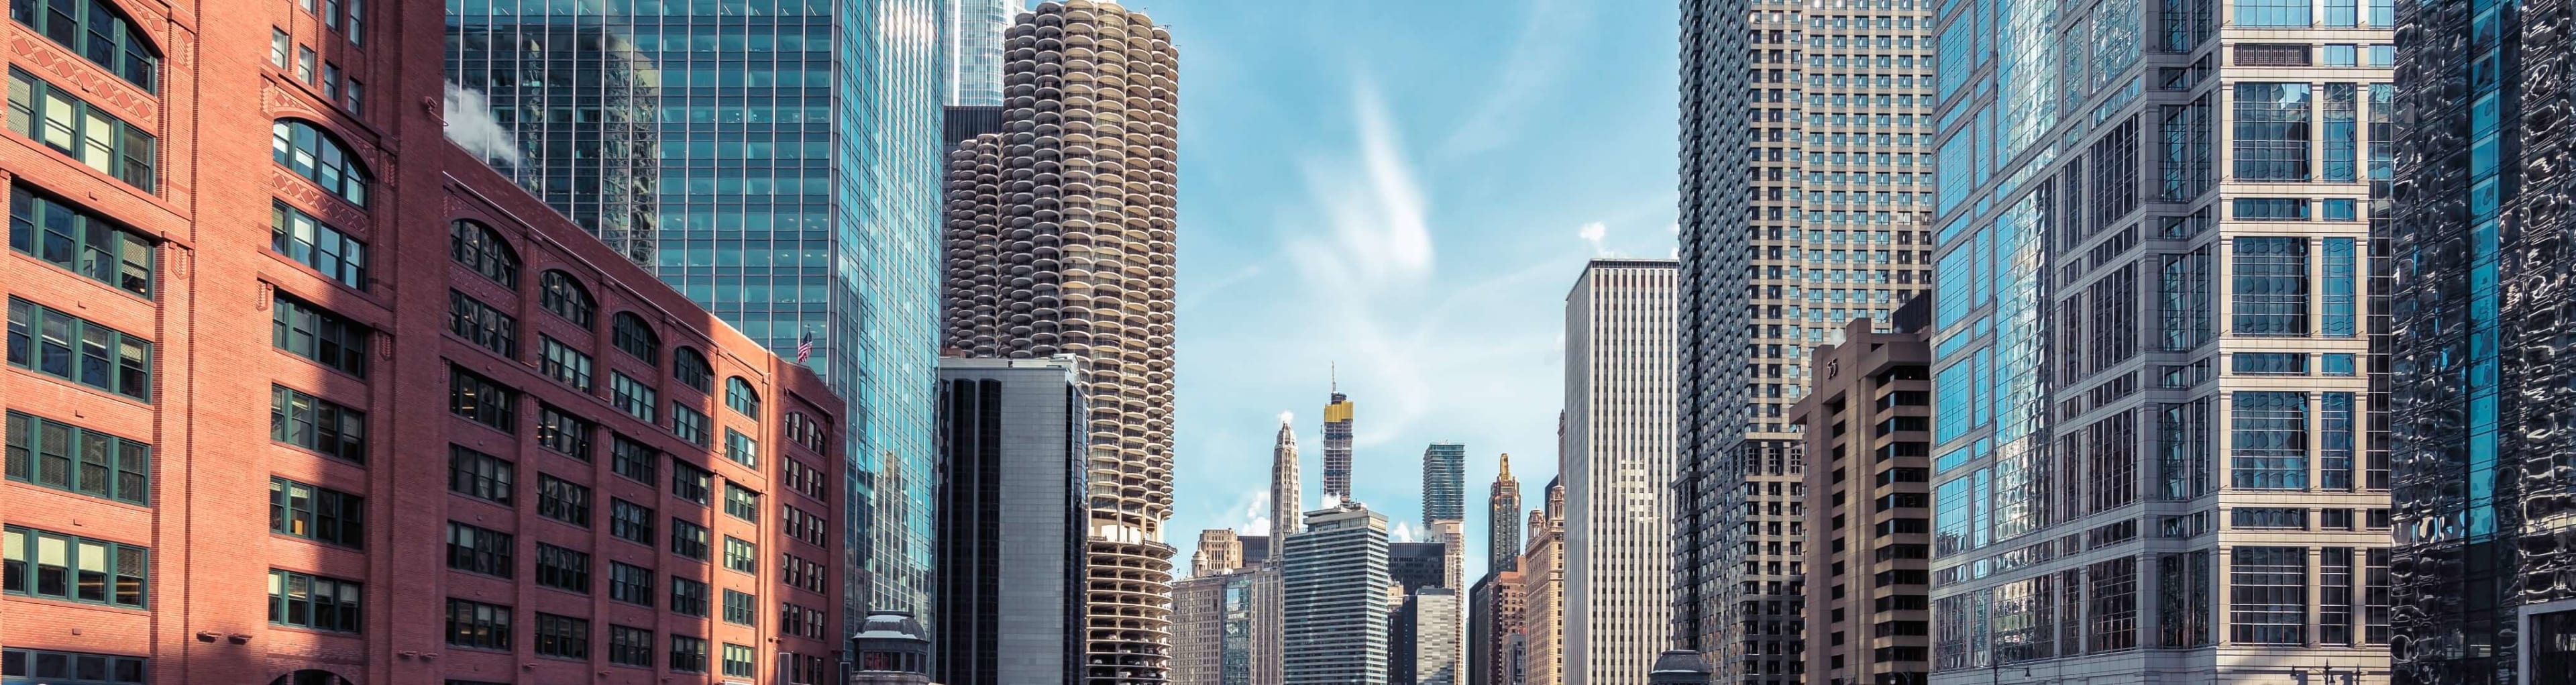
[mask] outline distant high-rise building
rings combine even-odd
[[[946,75],[941,84],[944,89],[943,104],[952,107],[997,107],[1003,105],[1003,38],[1019,3],[1009,0],[942,0],[947,13],[941,24],[941,38]]]
[[[1518,482],[1511,473],[1508,453],[1500,457],[1500,473],[1491,486],[1489,496],[1488,571],[1517,570],[1521,547],[1520,495]]]
[[[1192,559],[1191,577],[1227,571],[1246,566],[1245,549],[1242,537],[1233,529],[1203,529],[1198,538],[1197,547]]]
[[[1430,443],[1423,454],[1422,471],[1423,524],[1428,528],[1438,521],[1465,521],[1465,502],[1466,452],[1464,444],[1451,442]]]
[[[1281,539],[1298,531],[1302,523],[1301,474],[1297,444],[1293,430],[1293,416],[1284,412],[1280,417],[1280,425],[1274,446],[1273,465],[1271,480],[1270,536],[1274,539]]]
[[[1433,587],[1447,587],[1445,562],[1446,550],[1443,544],[1438,542],[1390,542],[1389,547],[1389,569],[1392,582],[1408,590]]]
[[[1517,672],[1517,657],[1510,652],[1509,639],[1522,633],[1525,607],[1521,574],[1514,570],[1491,570],[1473,586],[1469,595],[1469,606],[1466,681],[1472,685],[1510,685],[1512,675]]]
[[[1324,458],[1323,490],[1328,504],[1333,500],[1347,500],[1351,498],[1353,420],[1356,408],[1346,395],[1335,390],[1324,412]]]
[[[455,83],[449,108],[477,110],[452,112],[454,116],[489,116],[494,124],[515,137],[505,147],[477,150],[488,164],[634,262],[649,266],[657,264],[661,163],[659,112],[663,77],[654,53],[638,48],[632,31],[595,22],[557,24],[453,19],[448,76]]]
[[[1387,685],[1390,650],[1388,592],[1393,586],[1387,567],[1389,526],[1386,517],[1347,500],[1336,507],[1308,512],[1303,531],[1286,538],[1283,557],[1284,631],[1284,681],[1289,685]]]
[[[938,415],[944,480],[939,484],[937,553],[937,681],[953,685],[998,685],[1034,682],[1068,682],[1080,672],[1083,634],[1074,628],[1082,614],[1087,513],[1085,399],[1080,391],[1078,362],[1066,356],[1046,359],[941,359]]]
[[[1260,612],[1260,584],[1265,576],[1275,581],[1277,571],[1266,568],[1241,568],[1201,573],[1175,583],[1170,678],[1171,685],[1258,685],[1256,651],[1260,649],[1261,623],[1276,623],[1279,615]]]
[[[1559,685],[1563,683],[1563,639],[1566,617],[1563,589],[1565,570],[1563,511],[1566,500],[1560,477],[1547,484],[1545,508],[1530,510],[1528,518],[1528,541],[1520,563],[1524,602],[1523,641],[1520,663],[1524,685]]]
[[[1566,685],[1640,685],[1654,657],[1670,644],[1668,567],[1672,527],[1667,490],[1674,477],[1674,392],[1676,263],[1668,260],[1592,259],[1566,299],[1565,362],[1565,423],[1560,471],[1566,488],[1564,681]]]
[[[1422,685],[1463,685],[1463,656],[1460,643],[1461,595],[1453,588],[1429,588],[1410,593],[1404,614],[1411,640],[1409,668],[1411,679],[1402,681]]]
[[[1812,545],[1789,524],[1802,477],[1799,436],[1785,416],[1814,370],[1805,368],[1808,347],[1832,342],[1850,318],[1871,318],[1883,331],[1890,311],[1929,285],[1934,134],[1932,2],[1852,3],[1836,7],[1748,0],[1683,0],[1679,252],[1681,267],[1679,478],[1674,482],[1673,629],[1683,646],[1702,652],[1728,685],[1791,685],[1800,653],[1798,550]],[[1955,34],[1956,39],[1995,33],[1993,24]],[[2097,31],[2083,41],[2135,44]],[[1980,53],[2000,41],[1970,41]]]
[[[1805,635],[1846,635],[1844,641],[1822,640],[1808,643],[1803,671],[1811,682],[1920,683],[1930,676],[1927,592],[1930,522],[1920,506],[1883,506],[1879,503],[1922,502],[1929,498],[1930,346],[1924,330],[1935,295],[1923,295],[1901,307],[1892,318],[1900,332],[1880,334],[1870,319],[1853,319],[1838,344],[1814,347],[1809,393],[1791,408],[1791,420],[1805,437],[1804,453],[1813,460],[1806,471],[1803,528],[1816,543],[1804,549],[1805,587],[1832,590],[1806,593]]]
[[[1004,47],[1004,133],[977,136],[950,153],[945,344],[965,356],[1021,358],[1070,353],[1084,361],[1086,396],[1126,400],[1093,402],[1090,413],[1091,522],[1086,684],[1098,685],[1162,680],[1172,549],[1162,527],[1170,515],[1175,211],[1177,58],[1165,29],[1116,3],[1072,0],[1040,4],[1009,28]]]

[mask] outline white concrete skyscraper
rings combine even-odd
[[[1280,417],[1280,425],[1275,444],[1271,487],[1270,536],[1273,540],[1281,540],[1299,530],[1302,507],[1300,484],[1301,475],[1297,445],[1293,429],[1293,414],[1283,412]]]
[[[1672,507],[1667,487],[1675,475],[1677,263],[1670,260],[1597,259],[1590,262],[1566,299],[1564,418],[1560,471],[1566,494],[1563,684],[1568,685],[1643,685],[1654,659],[1671,644],[1669,553]]]
[[[1389,519],[1355,502],[1345,501],[1334,507],[1310,512],[1302,532],[1287,537],[1283,543],[1284,643],[1284,672],[1287,685],[1387,685],[1389,677],[1391,607],[1388,590],[1394,585],[1389,569]]]

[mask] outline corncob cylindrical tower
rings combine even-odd
[[[1069,353],[1081,359],[1088,406],[1089,529],[1084,677],[1090,685],[1164,682],[1166,669],[1173,548],[1164,543],[1162,526],[1170,514],[1177,109],[1177,56],[1166,32],[1144,15],[1104,1],[1048,2],[1020,16],[1004,38],[1003,131],[964,141],[950,157],[947,235],[946,344],[960,354],[989,357],[1040,357]]]

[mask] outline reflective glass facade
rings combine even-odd
[[[842,532],[851,542],[849,609],[927,607],[926,576],[930,567],[931,419],[937,301],[940,41],[944,0],[450,0],[449,77],[491,101],[494,121],[513,132],[525,167],[509,172],[577,220],[597,201],[598,224],[652,230],[652,247],[627,254],[648,258],[664,280],[781,356],[795,354],[802,339],[814,343],[810,364],[849,402],[847,453],[853,466]],[[626,136],[599,135],[601,155],[629,154],[625,168],[591,161],[592,130],[624,119]],[[601,199],[584,189],[617,187],[632,172],[632,193]]]
[[[1933,683],[1987,683],[1997,672],[2067,680],[2232,682],[2363,667],[2362,683],[2382,682],[2389,617],[2386,448],[2370,420],[2386,402],[2349,362],[2370,353],[2379,300],[2362,292],[2373,265],[2370,222],[2384,220],[2390,113],[2388,69],[2317,57],[2391,43],[2388,16],[2366,0],[1941,0],[1936,31],[1936,235],[1931,578]]]

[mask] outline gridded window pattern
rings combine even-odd
[[[2307,482],[2307,409],[2305,395],[2296,392],[2238,391],[2233,396],[2231,439],[2231,486],[2241,489],[2305,489]]]
[[[332,134],[309,122],[291,119],[274,122],[272,153],[275,162],[316,183],[326,192],[363,208],[368,203],[369,178],[366,171],[360,167],[354,154]],[[298,69],[311,69],[311,59],[307,56]]]
[[[649,423],[657,423],[656,409],[658,402],[656,390],[622,373],[611,371],[611,403],[631,416]]]
[[[12,19],[26,25],[69,51],[78,54],[148,93],[157,91],[157,70],[159,62],[145,33],[106,0],[14,0],[10,3]]]
[[[272,440],[293,445],[356,463],[366,463],[366,414],[283,386],[272,386]]]
[[[2356,594],[2354,586],[2354,549],[2347,547],[2326,547],[2319,550],[2317,639],[2326,645],[2351,643]]]
[[[6,413],[6,479],[98,498],[150,506],[151,447],[145,443],[28,414],[12,411]]]
[[[825,685],[834,681],[835,675],[835,663],[820,655],[803,655],[787,652],[780,652],[779,659],[787,668],[786,681],[792,685]]]
[[[589,622],[584,619],[538,612],[535,615],[535,652],[540,656],[571,659],[587,659],[589,650],[588,632]]]
[[[2309,44],[2240,43],[2234,47],[2234,64],[2242,66],[2308,66],[2311,62]]]
[[[2329,237],[2322,241],[2322,280],[2320,333],[2325,336],[2348,337],[2357,335],[2357,268],[2358,257],[2355,238]]]
[[[2211,339],[2212,310],[2210,292],[2210,257],[2205,248],[2188,253],[2159,255],[2157,276],[2158,349],[2171,352],[2186,351],[2197,348]]]
[[[12,185],[10,203],[10,246],[16,251],[143,297],[151,297],[155,264],[155,245],[151,240],[112,221],[23,185]]]
[[[650,629],[611,624],[608,628],[609,635],[607,661],[615,665],[651,668],[655,666],[655,633]]]
[[[593,437],[596,432],[596,425],[548,403],[539,403],[537,442],[541,447],[587,462],[592,460]]]
[[[709,504],[713,477],[711,472],[680,460],[675,457],[672,461],[672,494],[682,499],[702,505]]]
[[[588,553],[540,542],[536,544],[536,580],[542,586],[584,594],[588,594],[590,589],[590,557]]]
[[[826,639],[824,625],[826,614],[822,611],[790,603],[780,603],[780,631],[785,634],[816,639]]]
[[[755,675],[754,653],[751,647],[726,643],[722,645],[722,674],[729,677],[750,677]]]
[[[705,640],[694,637],[671,635],[670,640],[670,650],[669,669],[674,672],[703,673],[707,671],[707,645]]]
[[[148,193],[154,191],[157,139],[145,129],[128,123],[79,98],[74,92],[56,86],[14,67],[9,72],[8,95],[8,129]]]
[[[2237,83],[2233,92],[2235,117],[2233,157],[2236,181],[2305,181],[2314,180],[2310,152],[2311,142],[2310,85],[2303,83]],[[2251,8],[2258,10],[2266,3],[2280,0],[2249,0],[2238,5],[2241,18]],[[2305,26],[2305,0],[2288,0],[2298,4],[2299,25]]]
[[[453,414],[507,432],[515,433],[516,424],[515,411],[517,392],[494,381],[451,364],[451,386],[450,407]]]
[[[334,632],[357,633],[362,631],[362,586],[356,582],[273,569],[269,573],[269,622],[273,624]]]
[[[632,313],[620,312],[613,317],[612,330],[612,342],[615,347],[629,355],[650,364],[658,364],[660,343],[657,335],[642,318]]]
[[[828,521],[823,517],[806,511],[792,505],[781,504],[782,527],[790,537],[818,547],[828,547]]]
[[[824,470],[806,465],[798,459],[788,458],[781,461],[782,480],[788,489],[800,493],[819,502],[830,503],[829,490],[831,486]],[[791,417],[798,415],[791,413]]]
[[[518,323],[515,318],[459,291],[451,290],[451,332],[475,344],[507,357],[515,357]]]
[[[2230,511],[2230,526],[2237,529],[2273,529],[2304,530],[2307,526],[2308,510],[2300,508],[2258,507],[2238,507]]]
[[[2307,609],[2307,549],[2300,547],[2237,547],[2231,550],[2230,587],[2230,637],[2232,642],[2254,644],[2300,644],[2306,641]]]
[[[684,346],[676,349],[674,356],[673,376],[682,383],[703,393],[711,391],[713,372],[711,365],[705,356],[694,348]]]
[[[539,487],[538,513],[544,517],[579,527],[589,528],[591,521],[592,490],[588,487],[547,474],[540,474]]]
[[[17,526],[8,526],[0,530],[0,593],[135,608],[147,607],[149,551],[144,547]]]
[[[791,554],[781,554],[782,578],[787,585],[818,593],[823,593],[827,578],[822,565]]]
[[[2354,453],[2356,448],[2355,394],[2347,392],[2319,393],[2317,439],[2319,443],[2319,456],[2320,486],[2328,489],[2349,490],[2353,484]]]
[[[2251,27],[2309,27],[2312,21],[2312,12],[2309,0],[2240,0],[2236,5],[2235,25]]]
[[[514,576],[514,537],[508,534],[450,520],[448,524],[447,565],[451,569],[508,578]]]
[[[672,518],[671,551],[676,554],[693,559],[706,560],[709,554],[710,534],[709,528],[678,518]]]
[[[729,459],[747,467],[758,468],[758,445],[754,439],[731,428],[726,428],[726,454]]]
[[[760,518],[760,494],[728,481],[725,485],[725,499],[724,510],[728,515],[758,524]]]
[[[2310,291],[2308,273],[2309,242],[2303,237],[2248,237],[2234,238],[2232,290],[2232,325],[2237,334],[2249,336],[2278,337],[2304,336],[2309,333],[2308,306]]]
[[[610,599],[649,607],[656,605],[655,586],[655,572],[651,569],[619,562],[610,561]]]
[[[2240,352],[2232,355],[2231,368],[2234,373],[2252,375],[2307,375],[2307,357],[2306,353],[2272,353]]]
[[[469,220],[459,220],[451,224],[451,258],[460,265],[508,288],[515,289],[522,263],[507,242],[486,226]]]
[[[659,485],[659,462],[665,457],[660,451],[640,442],[612,433],[612,472],[617,475],[650,485]]]
[[[483,603],[449,597],[447,604],[446,644],[453,646],[482,649],[509,650],[512,646],[512,608],[508,606]]]
[[[654,536],[655,516],[653,509],[619,498],[612,497],[610,505],[611,512],[611,534],[615,537],[651,547],[657,543]]]
[[[368,349],[370,329],[308,303],[278,293],[272,300],[272,338],[274,347],[363,379],[367,371],[366,353]]]
[[[2232,200],[2231,205],[2234,218],[2251,221],[2306,221],[2312,218],[2310,201],[2306,198],[2268,197],[2240,197]]]
[[[750,382],[740,376],[730,376],[726,382],[726,405],[736,413],[757,420],[761,415],[761,400]]]
[[[11,682],[46,683],[56,685],[143,685],[148,682],[147,659],[99,654],[22,649],[13,647],[0,650],[0,676]]]
[[[594,388],[592,357],[549,336],[541,335],[541,369],[547,376],[588,392]]]
[[[2138,646],[2137,630],[2138,590],[2136,559],[2132,557],[2122,557],[2089,565],[2086,576],[2091,586],[2090,642],[2094,653],[2130,649]],[[2068,587],[2070,596],[2074,588]]]
[[[353,548],[364,547],[364,497],[277,477],[271,477],[271,531],[275,533]]]
[[[2357,179],[2357,89],[2354,83],[2326,83],[2321,90],[2321,132],[2323,152],[2321,170],[2324,181],[2349,182]],[[2352,45],[2340,46],[2339,60],[2350,65]]]
[[[268,208],[268,250],[278,250],[278,254],[319,271],[324,278],[340,281],[340,286],[348,286],[366,291],[366,244],[299,209],[286,205],[286,201],[273,201]]]
[[[672,428],[674,435],[691,444],[703,447],[710,446],[709,416],[676,400],[672,404],[673,421]]]
[[[151,401],[152,363],[152,342],[25,300],[14,297],[9,298],[7,353],[9,364],[145,402]]]
[[[672,576],[670,594],[672,612],[684,615],[703,617],[709,615],[709,602],[708,585],[704,582],[676,576]]]
[[[2386,548],[2372,548],[2363,550],[2365,558],[2365,573],[2364,582],[2365,602],[2364,607],[2365,641],[2370,644],[2387,644],[2391,636],[2391,603],[2390,550]]]
[[[722,602],[723,612],[722,617],[726,622],[744,625],[755,625],[758,611],[756,596],[731,589],[724,589]]]
[[[725,551],[724,564],[726,568],[744,573],[757,574],[757,554],[756,547],[753,543],[729,536],[725,536],[724,541]]]
[[[567,273],[557,270],[548,270],[541,275],[540,303],[543,308],[586,329],[592,328],[595,322],[596,302],[588,290]]]
[[[801,411],[790,411],[785,413],[782,423],[783,432],[790,441],[818,454],[827,453],[829,428],[820,421]]]
[[[450,489],[454,492],[507,506],[512,505],[515,479],[515,465],[498,457],[458,445],[451,445],[450,474]]]

